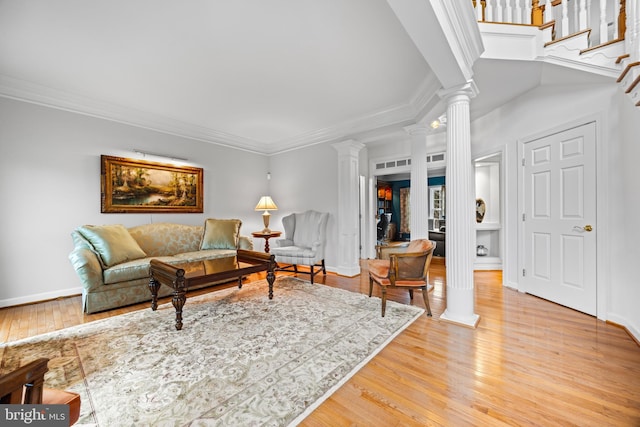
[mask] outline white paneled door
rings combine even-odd
[[[526,292],[592,315],[596,315],[596,168],[595,154],[596,150],[596,123],[589,123],[525,143],[523,147],[524,214],[523,219],[524,253],[523,285]]]

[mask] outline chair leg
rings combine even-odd
[[[372,295],[373,285],[373,280],[370,275],[369,278],[369,297],[373,296]]]
[[[325,261],[323,258],[321,261],[323,275],[326,275],[326,270]]]
[[[382,293],[381,312],[383,318],[385,316],[386,306],[386,296],[387,298],[386,291],[386,287],[384,286],[382,286]]]
[[[314,282],[314,267],[312,264],[310,267],[310,283],[313,284]]]
[[[409,289],[408,292],[409,290],[410,299],[413,300],[413,289]]]
[[[427,286],[423,286],[422,289],[423,297],[426,309],[427,309],[427,316],[431,317],[432,315],[429,301],[428,296],[428,290]]]
[[[294,273],[297,274],[298,272],[297,265],[295,264],[293,265]]]

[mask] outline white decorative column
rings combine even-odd
[[[365,145],[353,140],[348,140],[332,145],[338,152],[338,213],[337,217],[338,239],[338,259],[337,274],[351,277],[360,274],[359,255],[359,163],[358,153]]]
[[[428,210],[429,194],[428,187],[427,152],[427,137],[428,129],[424,124],[409,126],[404,128],[411,137],[411,173],[410,196],[410,232],[411,240],[428,238]]]
[[[446,296],[447,306],[440,318],[441,320],[476,328],[480,316],[474,313],[474,279],[473,275],[475,256],[475,191],[473,183],[473,167],[471,159],[470,115],[469,110],[470,99],[477,93],[475,84],[471,81],[461,87],[442,91],[438,94],[447,102],[447,144],[446,167],[446,245],[447,251],[446,284]]]

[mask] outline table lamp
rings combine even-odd
[[[270,215],[269,210],[276,210],[278,209],[276,205],[273,201],[270,196],[262,196],[259,201],[255,208],[255,211],[264,210],[263,217],[263,222],[265,227],[262,233],[270,233],[269,225]]]

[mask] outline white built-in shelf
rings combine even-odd
[[[476,223],[476,230],[485,230],[489,231],[494,230],[499,230],[502,228],[501,224],[495,223]]]
[[[476,246],[482,245],[489,251],[486,256],[476,256],[474,265],[474,269],[479,270],[502,270],[502,235],[501,212],[501,180],[500,175],[501,155],[499,154],[481,159],[475,161],[475,180],[476,198],[481,198],[485,201],[486,209],[483,222],[476,224]]]

